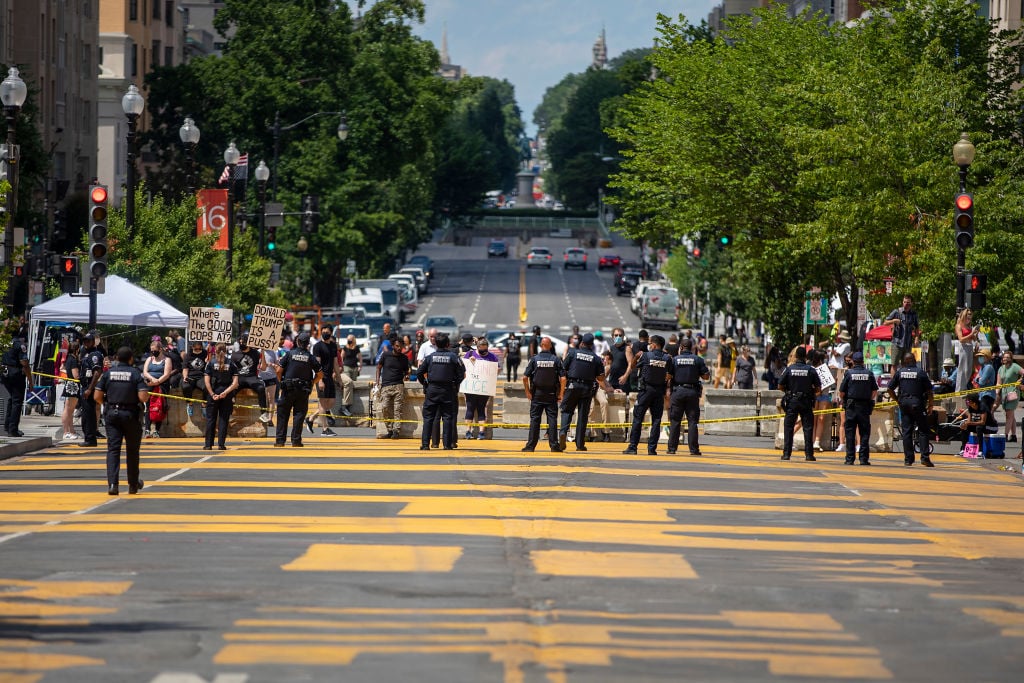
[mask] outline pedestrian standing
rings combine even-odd
[[[481,440],[485,439],[485,427],[487,420],[487,407],[491,396],[482,394],[465,393],[467,429],[466,438],[471,439],[475,438]],[[476,341],[476,348],[462,355],[465,362],[474,365],[478,362],[491,362],[497,364],[500,372],[500,363],[498,357],[489,350],[489,343],[486,337],[482,337]]]
[[[973,312],[968,308],[964,308],[956,320],[954,331],[960,346],[960,350],[956,384],[956,391],[964,391],[970,387],[974,372],[974,356],[977,345],[980,328],[972,324]]]
[[[611,353],[612,361],[607,374],[607,381],[614,389],[626,392],[628,388],[619,382],[619,377],[624,374],[629,363],[627,355],[627,340],[623,328],[614,328],[612,332],[612,342],[609,346],[609,352]]]
[[[142,429],[139,417],[140,404],[145,404],[149,398],[148,386],[141,372],[133,366],[133,355],[131,349],[125,346],[118,349],[116,360],[108,372],[104,372],[94,388],[94,399],[97,404],[106,403],[105,421],[107,430],[107,449],[106,460],[108,495],[119,495],[119,478],[122,441],[125,449],[129,494],[136,494],[144,485],[139,470]]]
[[[320,380],[322,373],[319,361],[309,348],[310,335],[304,331],[296,337],[294,347],[286,352],[281,359],[278,367],[279,385],[279,395],[277,401],[277,420],[275,436],[275,447],[284,447],[288,431],[289,418],[294,417],[291,435],[292,447],[303,447],[302,436],[303,426],[308,408],[309,396],[315,383]]]
[[[449,349],[450,341],[447,334],[441,333],[436,336],[437,351],[426,357],[417,369],[418,381],[424,386],[423,423],[420,450],[430,450],[429,444],[435,423],[441,422],[441,441],[446,451],[456,447],[456,428],[455,421],[457,406],[457,389],[465,377],[465,368],[459,354]]]
[[[173,370],[171,361],[164,352],[164,346],[160,337],[154,336],[151,341],[149,354],[143,364],[142,375],[148,387],[153,406],[147,405],[144,415],[144,436],[155,438],[159,437],[159,430],[166,415],[166,399],[163,395]]]
[[[609,343],[604,340],[604,336],[602,330],[596,330],[593,332],[594,340],[594,352],[603,358],[604,354],[608,351]]]
[[[680,353],[672,359],[669,414],[670,426],[667,453],[673,456],[677,452],[680,435],[682,417],[687,419],[687,444],[691,455],[701,456],[698,439],[698,427],[700,412],[700,401],[703,386],[701,382],[710,380],[710,372],[704,359],[693,352],[693,339],[685,338],[680,341]]]
[[[518,381],[518,368],[521,362],[521,342],[514,332],[510,332],[506,342],[506,382]]]
[[[1017,429],[1015,411],[1020,399],[1020,389],[1019,384],[1024,373],[1024,369],[1014,361],[1012,353],[1008,351],[1003,353],[1001,359],[1002,363],[998,371],[997,385],[1014,385],[1007,387],[1003,387],[998,390],[996,406],[1001,406],[1005,413],[1005,433],[1007,442],[1017,442],[1016,433]]]
[[[528,340],[528,360],[538,353],[539,353],[541,339],[542,339],[540,326],[535,325],[532,329],[532,334]]]
[[[844,435],[846,447],[845,454],[845,464],[854,465],[858,430],[860,439],[859,461],[861,465],[870,465],[869,454],[869,446],[871,426],[870,421],[878,391],[877,381],[873,373],[864,366],[864,358],[862,352],[853,352],[852,357],[852,367],[846,371],[839,389],[839,398],[845,413]]]
[[[336,389],[334,380],[336,363],[339,352],[339,347],[333,338],[332,327],[328,325],[322,325],[320,338],[311,349],[319,362],[321,371],[321,377],[316,384],[320,408],[318,420],[322,429],[322,436],[335,436],[336,434],[330,427],[328,421],[332,419],[331,412],[336,394]],[[305,422],[311,433],[314,431],[313,418],[307,418]]]
[[[916,365],[916,359],[912,353],[906,353],[902,358],[902,365],[898,371],[894,372],[887,388],[888,393],[897,399],[901,416],[901,428],[903,436],[904,466],[913,466],[915,459],[915,449],[913,441],[915,426],[917,431],[918,447],[921,453],[921,464],[926,467],[934,467],[929,455],[929,432],[928,417],[931,413],[933,405],[933,393],[931,381],[927,373]]]
[[[341,349],[342,375],[338,377],[341,381],[341,398],[340,415],[347,417],[352,416],[351,409],[354,397],[354,386],[360,375],[362,366],[362,353],[355,336],[350,334],[346,339],[346,343]]]
[[[226,344],[222,342],[216,345],[214,355],[206,366],[204,379],[208,400],[206,408],[205,444],[203,450],[211,450],[216,436],[219,450],[226,450],[226,440],[229,422],[232,413],[235,393],[240,386],[239,367],[234,359],[228,357]]]
[[[27,346],[23,338],[15,337],[12,341],[11,346],[2,356],[2,382],[9,395],[5,419],[5,429],[8,436],[15,437],[25,436],[19,429],[23,403],[25,392],[32,375],[27,353]]]
[[[611,442],[611,436],[608,424],[608,392],[603,386],[598,385],[595,391],[588,420],[588,439],[597,440],[598,435],[593,426],[598,425],[600,429],[600,440],[604,442]],[[607,385],[612,389],[612,393],[622,393],[610,386],[610,369],[612,362],[612,353],[606,350],[601,356]],[[597,343],[595,338],[595,347]]]
[[[640,329],[638,333],[638,339],[627,345],[626,350],[626,355],[628,367],[632,369],[628,374],[628,379],[619,378],[622,390],[627,393],[636,392],[638,388],[635,366],[637,358],[649,349],[649,332],[645,329]]]
[[[410,358],[406,355],[403,341],[396,340],[392,344],[392,348],[378,360],[375,381],[379,388],[377,407],[376,435],[378,439],[387,438],[396,439],[400,438],[401,419],[404,402],[405,382],[410,372]]]
[[[547,419],[547,435],[551,452],[558,452],[562,450],[556,437],[558,427],[557,410],[558,403],[562,398],[565,385],[565,374],[562,362],[553,351],[553,343],[549,337],[542,337],[539,352],[530,359],[523,374],[523,383],[527,399],[530,400],[530,421],[527,441],[522,451],[533,452],[539,441],[541,416],[545,415]]]
[[[806,363],[807,351],[806,346],[798,346],[793,350],[794,362],[785,369],[779,382],[780,389],[785,392],[783,399],[783,408],[785,412],[784,425],[784,440],[782,460],[791,460],[796,420],[800,418],[804,439],[805,461],[816,461],[813,453],[814,401],[821,388],[820,377],[815,369]]]
[[[916,340],[920,334],[918,314],[912,308],[912,299],[911,295],[904,295],[902,302],[902,307],[894,309],[883,323],[892,327],[893,360],[894,364],[906,354],[911,352]]]
[[[279,358],[278,351],[273,349],[261,349],[262,358],[261,367],[264,368],[260,371],[259,376],[265,387],[266,400],[268,408],[267,413],[271,415],[270,406],[276,406],[276,398],[278,381],[277,376],[277,368],[279,364]],[[268,422],[268,427],[273,426],[273,422]]]
[[[429,328],[427,336],[427,340],[421,343],[417,351],[416,362],[417,365],[421,364],[426,357],[438,350],[436,344],[438,333],[436,328]]]
[[[205,392],[205,370],[209,357],[201,341],[193,340],[189,349],[183,359],[181,392],[183,397],[187,400],[186,411],[189,418],[194,415],[193,397],[196,389],[203,393]]]
[[[266,393],[264,384],[259,378],[259,373],[263,368],[263,359],[259,349],[251,348],[248,343],[249,333],[245,332],[239,338],[239,349],[231,354],[230,360],[237,369],[238,381],[238,389],[250,389],[256,394],[259,407],[261,412],[259,418],[262,423],[269,423],[271,419],[266,402]]]
[[[727,389],[731,388],[733,355],[732,339],[724,335],[719,335],[719,348],[716,363],[716,371],[714,379],[713,387],[717,389],[721,380],[723,388]]]
[[[731,381],[734,388],[749,390],[756,388],[757,380],[755,371],[756,363],[750,354],[750,349],[748,345],[743,345],[740,350],[740,355],[735,360]]]
[[[97,345],[97,336],[95,332],[89,332],[84,338],[84,345],[81,357],[81,368],[83,372],[81,425],[83,436],[83,441],[80,445],[84,447],[97,447],[98,430],[97,421],[97,411],[98,405],[94,399],[93,391],[103,371],[104,363],[104,356],[101,350]]]
[[[566,385],[560,406],[561,420],[559,432],[559,447],[564,451],[567,444],[568,433],[573,414],[576,413],[576,427],[574,440],[577,451],[586,451],[586,432],[591,403],[597,383],[605,383],[604,366],[600,357],[592,351],[593,335],[588,333],[582,337],[579,349],[570,349],[564,363]],[[608,386],[606,390],[612,391]]]
[[[663,413],[670,368],[672,364],[672,358],[662,350],[665,342],[661,335],[652,335],[649,339],[649,349],[640,356],[631,366],[635,365],[638,373],[638,395],[633,410],[633,417],[628,446],[623,452],[627,454],[637,454],[643,420],[649,410],[651,417],[651,426],[647,446],[647,455],[657,455],[657,446],[661,432],[661,420]]]
[[[62,391],[65,401],[62,416],[63,440],[77,440],[80,436],[75,433],[73,416],[81,393],[81,378],[79,354],[80,350],[80,342],[76,339],[69,343],[64,362],[64,374],[66,378],[62,386]]]
[[[675,332],[671,333],[665,346],[664,351],[670,356],[674,357],[679,354],[679,336]]]

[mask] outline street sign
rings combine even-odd
[[[857,326],[858,334],[867,319],[867,290],[863,287],[859,287],[858,294],[857,319]]]
[[[269,202],[265,204],[265,227],[283,227],[284,223],[283,217],[284,207],[283,203]]]
[[[346,275],[355,275],[357,271],[356,270],[356,262],[352,259],[348,259],[346,265]]]
[[[827,322],[828,311],[827,308],[827,300],[822,298],[814,298],[806,300],[805,309],[805,324],[822,324]]]

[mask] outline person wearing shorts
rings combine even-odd
[[[323,436],[335,436],[328,423],[336,394],[336,386],[334,376],[334,369],[338,358],[339,350],[337,343],[333,340],[332,327],[328,325],[324,325],[321,330],[321,337],[312,350],[313,355],[319,360],[322,372],[322,379],[317,385],[317,393],[321,408],[319,418]],[[312,418],[307,418],[306,423],[312,433],[314,431]]]
[[[466,401],[466,411],[465,418],[468,424],[466,439],[485,439],[485,425],[487,421],[487,407],[491,396],[466,393],[465,397]],[[500,370],[500,362],[497,356],[489,350],[489,343],[485,336],[476,341],[476,348],[465,353],[464,360],[469,364],[474,364],[478,362],[492,362],[498,364]]]

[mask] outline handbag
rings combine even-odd
[[[1019,395],[1017,390],[1011,390],[1005,395],[1004,400],[1010,402],[1019,400]]]

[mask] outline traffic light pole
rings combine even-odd
[[[965,262],[966,250],[958,244],[957,249],[956,290],[956,310],[957,316],[965,308]],[[962,165],[959,168],[960,192],[961,194],[966,192],[966,186],[968,166]]]
[[[97,278],[91,276],[89,279],[90,284],[89,289],[89,331],[95,329],[97,324]]]

